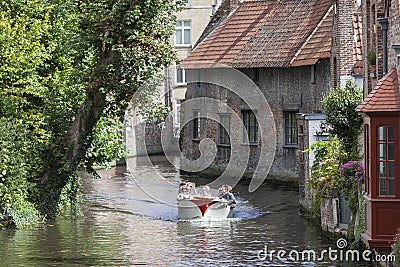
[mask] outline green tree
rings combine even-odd
[[[1,145],[0,166],[0,219],[10,219],[17,226],[25,225],[43,216],[53,216],[58,213],[60,201],[66,199],[74,204],[79,188],[79,179],[75,172],[82,167],[92,172],[94,164],[103,163],[111,158],[120,155],[119,141],[115,139],[127,105],[138,88],[147,80],[161,70],[162,66],[175,60],[174,50],[169,46],[169,39],[174,30],[176,13],[181,3],[168,0],[11,0],[0,2],[0,141]],[[107,139],[116,141],[111,146]]]
[[[322,99],[322,105],[326,113],[326,123],[330,132],[331,133],[338,136],[339,139],[343,144],[344,149],[347,153],[347,159],[344,159],[343,163],[350,159],[355,160],[360,158],[358,138],[361,132],[363,119],[361,115],[356,112],[355,109],[359,103],[360,104],[363,99],[363,95],[362,90],[349,80],[344,88],[340,87],[334,88]]]

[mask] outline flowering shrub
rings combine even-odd
[[[364,184],[365,172],[365,168],[361,161],[349,161],[340,167],[340,188],[342,193],[343,191],[344,196],[348,202],[349,209],[355,213],[358,208],[358,197],[361,186]]]
[[[356,181],[359,188],[360,187],[364,182],[365,166],[359,161],[348,161],[347,163],[343,164],[340,168],[340,177],[343,179],[353,179],[355,183]]]
[[[340,164],[338,160],[336,159],[328,158],[330,159],[321,160],[317,165],[313,166],[312,174],[311,175],[313,179],[310,180],[310,184],[314,187],[318,187],[319,186],[323,187],[327,186],[331,188],[339,185],[339,168]]]

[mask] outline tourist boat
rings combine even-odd
[[[228,217],[231,208],[230,207],[227,200],[214,197],[200,196],[196,195],[188,199],[178,200],[178,218],[181,219],[196,219],[196,218],[212,220],[213,219],[224,219]]]

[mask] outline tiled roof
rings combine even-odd
[[[314,65],[320,58],[329,58],[330,54],[332,33],[333,15],[333,6],[331,6],[329,10],[300,49],[292,60],[291,59],[290,65],[293,66]]]
[[[396,111],[400,111],[400,95],[398,79],[397,70],[392,68],[379,82],[375,88],[371,92],[363,102],[357,106],[356,111],[365,113],[378,112],[385,112],[389,111],[391,112]]]
[[[331,0],[283,0],[279,1],[273,0],[245,1],[201,43],[197,46],[184,62],[185,67],[195,62],[197,67],[199,62],[216,62],[229,65],[236,68],[263,67],[287,67],[292,65],[312,65],[320,58],[326,58],[330,56],[331,40],[331,31],[332,15],[327,13],[331,6]]]
[[[361,11],[355,11],[353,14],[353,20],[354,40],[353,52],[354,70],[354,74],[362,74],[363,70],[362,46],[362,16]]]
[[[256,33],[259,26],[261,24],[265,17],[277,3],[276,1],[258,1],[256,2],[243,2],[239,8],[213,31],[203,42],[198,45],[190,55],[186,58],[184,62],[207,61],[216,62],[224,64],[228,64],[232,62],[252,36]],[[184,67],[188,67],[186,63]]]

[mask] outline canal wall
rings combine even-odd
[[[139,116],[130,116],[127,120],[127,125],[125,128],[125,148],[127,152],[128,157],[162,154],[167,150],[169,151],[174,149],[173,144],[177,143],[176,139],[172,132],[168,133],[162,131],[169,131],[173,127],[162,127],[156,123],[149,124],[139,118]],[[164,123],[172,123],[172,120],[168,119]],[[161,135],[169,137],[162,140]]]
[[[294,175],[289,172],[285,173],[281,172],[274,172],[272,171],[267,174],[264,183],[267,183],[279,185],[288,185],[293,187],[298,188],[299,184],[298,183],[298,176]],[[222,164],[216,165],[214,164],[203,170],[195,173],[185,171],[181,171],[182,174],[202,176],[212,178],[218,178],[225,170],[227,165],[220,165]],[[235,169],[234,167],[230,169],[230,173],[233,176],[241,176],[241,181],[246,182],[250,182],[254,175],[254,170],[247,169],[243,174],[243,169]],[[194,163],[188,164],[180,166],[183,169],[197,169],[199,166]]]

